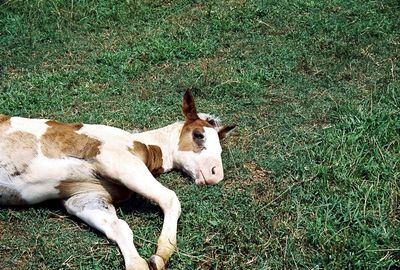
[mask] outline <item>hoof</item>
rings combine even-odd
[[[166,266],[164,261],[163,258],[157,255],[152,255],[150,259],[149,260],[149,265],[151,270],[161,270],[166,269],[165,266]]]
[[[126,269],[129,270],[149,270],[149,267],[146,260],[142,258],[138,257],[140,258],[136,258],[129,263],[129,265],[126,265]]]

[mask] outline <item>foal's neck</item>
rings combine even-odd
[[[174,157],[174,153],[178,150],[179,137],[183,126],[183,122],[176,122],[176,123],[160,128],[143,132],[137,133],[132,134],[135,141],[138,141],[144,144],[149,145],[154,145],[160,147],[162,152],[163,164],[163,168],[165,172],[173,169]]]

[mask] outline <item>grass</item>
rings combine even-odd
[[[178,243],[179,250],[171,259],[169,269],[400,269],[400,82],[399,78],[400,58],[400,7],[398,1],[310,1],[263,0],[255,1],[228,0],[220,1],[183,0],[175,1],[76,1],[2,0],[0,5],[0,112],[6,114],[112,125],[128,130],[156,128],[181,119],[180,106],[184,88],[193,87],[199,110],[219,115],[228,123],[237,123],[239,127],[224,143],[225,180],[223,184],[199,188],[177,173],[161,175],[160,181],[175,191],[181,200],[183,211],[179,224]],[[56,201],[34,207],[20,209],[0,208],[0,269],[121,269],[123,262],[119,250],[101,235],[76,219],[69,217]],[[119,213],[132,227],[139,252],[147,258],[153,253],[162,222],[161,209],[149,202],[135,198],[117,208]]]

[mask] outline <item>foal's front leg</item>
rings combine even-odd
[[[78,217],[86,223],[96,229],[102,232],[111,240],[117,243],[124,258],[125,264],[127,270],[148,270],[149,268],[147,263],[138,253],[133,243],[133,235],[131,230],[126,222],[118,218],[114,207],[100,195],[96,193],[84,193],[76,195],[64,200],[64,205],[69,213]]]
[[[156,254],[151,257],[149,262],[150,264],[150,268],[156,270],[161,269],[165,269],[165,265],[166,265],[173,252],[175,251],[177,242],[176,240],[177,228],[177,224],[181,211],[181,206],[179,201],[175,193],[162,185],[156,181],[160,186],[157,191],[154,190],[142,195],[157,202],[163,210],[164,214],[164,220],[162,230],[159,238],[157,244],[157,249]]]
[[[108,175],[119,180],[125,186],[131,190],[159,204],[164,213],[164,220],[161,234],[157,243],[157,249],[156,254],[151,257],[149,262],[152,269],[164,269],[169,259],[176,248],[177,223],[181,212],[181,205],[174,191],[167,188],[157,181],[142,162],[132,155],[120,157],[119,161],[124,159],[123,163],[116,164],[112,158],[112,155],[103,155],[99,159],[103,168]]]

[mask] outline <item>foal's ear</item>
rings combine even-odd
[[[224,139],[224,138],[238,125],[235,124],[231,125],[225,126],[219,129],[218,134],[220,140]]]
[[[185,93],[183,99],[182,110],[185,117],[186,117],[186,121],[193,121],[199,119],[196,108],[194,100],[194,98],[190,89],[187,89]]]

